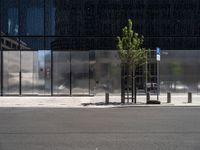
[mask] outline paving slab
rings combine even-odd
[[[187,94],[176,94],[172,95],[171,103],[167,103],[167,98],[166,94],[163,94],[159,96],[159,101],[161,101],[161,105],[157,104],[152,105],[150,104],[146,105],[146,97],[145,95],[141,95],[137,96],[137,102],[135,105],[134,103],[122,104],[120,102],[121,97],[118,95],[110,95],[109,100],[109,105],[105,105],[105,95],[99,95],[87,97],[0,97],[0,107],[40,107],[61,108],[97,108],[124,107],[148,107],[152,106],[157,107],[169,107],[173,106],[186,107],[188,106],[193,107],[199,107],[200,105],[200,95],[194,94],[193,93],[192,100],[193,98],[192,103],[188,103],[187,100]],[[155,100],[157,99],[157,95],[151,95],[151,100]]]

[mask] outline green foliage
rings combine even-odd
[[[170,72],[172,75],[174,79],[178,78],[182,75],[180,74],[183,74],[183,71],[181,66],[181,62],[174,60],[175,61],[171,61],[169,65],[170,71]]]
[[[128,22],[128,26],[125,26],[122,30],[122,35],[120,38],[118,35],[117,40],[117,44],[116,46],[118,50],[119,56],[122,62],[122,63],[126,64],[130,66],[135,66],[144,64],[146,60],[146,52],[149,51],[144,48],[142,48],[142,45],[144,41],[144,37],[139,35],[138,33],[134,32],[132,28],[133,28],[133,24],[131,19],[129,19]]]

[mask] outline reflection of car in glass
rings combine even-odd
[[[198,83],[197,88],[200,89],[200,83]]]
[[[172,83],[172,86],[171,84],[172,89],[177,90],[188,90],[189,89],[187,85],[185,85],[182,83],[178,81],[176,83]]]
[[[97,87],[98,88],[103,89],[103,90],[108,92],[112,92],[112,85],[110,83],[104,84],[106,83],[99,84],[98,82]]]
[[[157,83],[153,83],[149,82],[150,83],[145,83],[147,84],[143,87],[147,88],[147,91],[156,92],[157,90]]]

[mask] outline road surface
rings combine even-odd
[[[62,109],[40,108],[0,108],[0,150],[200,150],[200,108],[182,107],[132,107],[130,108],[120,108],[98,109]]]

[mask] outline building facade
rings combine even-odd
[[[1,95],[93,95],[108,90],[112,92],[118,92],[120,88],[120,62],[115,49],[116,37],[121,34],[121,28],[126,25],[129,18],[133,19],[134,23],[134,30],[145,36],[144,47],[154,49],[158,47],[165,50],[196,50],[200,49],[200,2],[196,0],[97,0],[0,0],[0,26],[1,34],[0,38],[1,58],[0,62],[1,64],[0,91]],[[157,82],[157,77],[156,66],[155,62],[148,63],[148,69],[150,73],[148,77],[150,82]],[[143,88],[144,82],[142,68],[136,71],[138,75],[137,82],[139,88]]]

